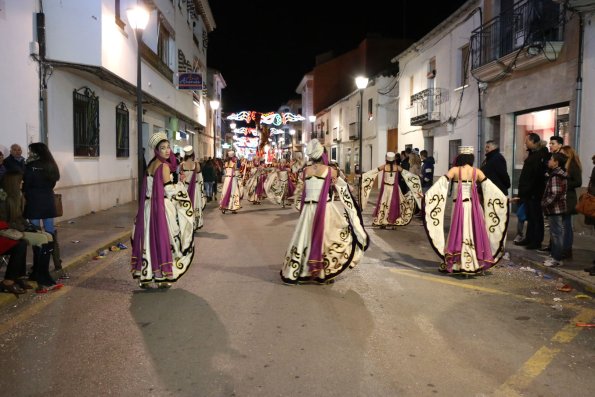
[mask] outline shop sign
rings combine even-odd
[[[200,73],[194,73],[191,72],[187,73],[179,73],[178,78],[178,89],[201,90],[203,89],[203,84],[202,77]]]

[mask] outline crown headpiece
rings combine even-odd
[[[151,149],[155,149],[159,143],[160,142],[165,140],[169,140],[165,132],[157,132],[150,136],[149,141],[148,139],[148,144]]]

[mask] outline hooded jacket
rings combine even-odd
[[[422,187],[428,187],[432,186],[433,182],[434,172],[434,166],[435,162],[434,158],[432,156],[425,158],[422,162],[421,178],[422,180]]]

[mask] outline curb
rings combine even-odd
[[[591,295],[595,294],[595,289],[591,285],[580,278],[573,275],[569,273],[562,271],[562,269],[546,267],[541,263],[529,258],[523,257],[520,262],[525,265],[530,265],[534,267],[544,274],[552,276],[556,276],[562,278],[565,282],[565,284],[571,285],[574,289],[591,294]]]
[[[130,240],[131,234],[131,230],[120,234],[115,237],[113,237],[107,242],[101,243],[89,248],[88,251],[73,258],[67,261],[63,261],[63,269],[71,269],[80,266],[80,265],[89,261],[95,256],[98,251],[108,248],[118,242]],[[18,301],[21,297],[8,293],[0,293],[0,308]],[[28,297],[35,295],[34,289],[32,293],[22,294]],[[56,271],[51,271],[52,275],[55,275]]]

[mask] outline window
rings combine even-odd
[[[95,157],[99,157],[99,103],[98,98],[92,90],[87,87],[73,91],[73,124],[74,142],[74,156]]]
[[[129,113],[127,108],[123,101],[116,108],[116,158],[125,158],[129,157]]]
[[[121,1],[119,0],[115,0],[115,21],[118,26],[123,29],[126,25],[124,21],[121,18]]]
[[[372,120],[373,118],[373,100],[374,99],[370,98],[368,100],[368,120]]]
[[[469,44],[467,44],[459,49],[459,61],[458,63],[459,65],[458,86],[460,87],[463,86],[468,85],[469,75],[469,61],[470,57]]]
[[[170,39],[171,37],[169,32],[163,23],[160,23],[159,28],[158,41],[157,54],[160,59],[164,63],[169,66],[170,54]]]
[[[409,85],[409,89],[410,105],[413,105],[414,84],[414,77],[412,74],[410,77]]]

